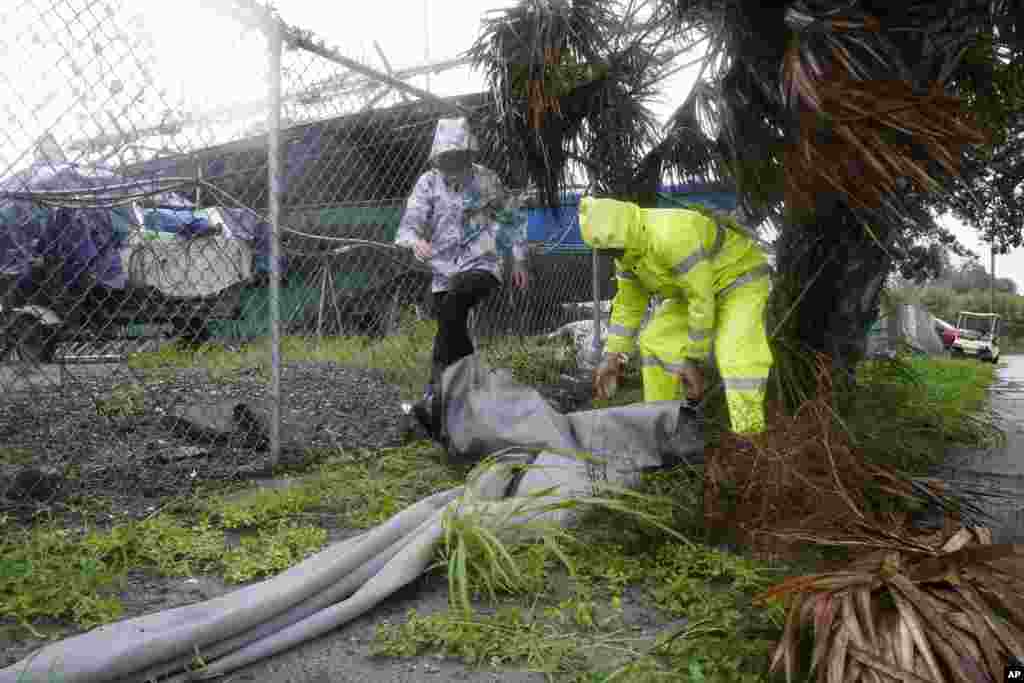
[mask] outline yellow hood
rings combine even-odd
[[[583,197],[579,205],[579,218],[582,238],[587,245],[594,249],[635,249],[641,246],[643,227],[642,210],[635,204],[611,199]]]

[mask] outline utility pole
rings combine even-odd
[[[994,314],[996,313],[995,308],[995,260],[996,252],[995,241],[993,241],[991,247],[991,259],[990,292],[990,312]]]
[[[430,57],[430,33],[429,29],[430,17],[429,0],[424,0],[424,35],[425,39],[424,50],[425,48],[424,57],[425,63],[429,63]],[[430,93],[430,72],[427,72],[425,79],[425,90]]]

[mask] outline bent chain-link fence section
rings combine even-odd
[[[491,103],[484,93],[441,99],[408,84],[416,68],[394,72],[383,53],[348,56],[280,23],[248,3],[204,3],[204,22],[178,34],[177,46],[151,37],[158,28],[173,35],[172,11],[159,16],[116,0],[26,0],[0,12],[4,125],[0,126],[0,506],[5,513],[71,508],[99,499],[114,510],[142,513],[209,481],[270,476],[277,464],[314,461],[339,448],[371,448],[398,443],[408,425],[401,401],[418,396],[429,373],[433,330],[429,270],[392,243],[412,187],[425,169],[437,119],[456,115],[480,119]],[[591,320],[595,283],[606,300],[612,286],[608,264],[600,264],[596,284],[591,252],[582,246],[571,200],[560,215],[536,207],[521,174],[493,153],[484,128],[479,163],[499,171],[529,217],[530,287],[524,294],[506,283],[479,306],[471,324],[478,347],[491,363],[511,368],[567,409],[581,392],[575,345],[549,334],[571,321]],[[201,76],[175,63],[175,50],[206,50]],[[252,56],[242,71],[216,54]],[[277,143],[276,183],[270,183],[270,148]],[[283,41],[279,69],[270,57],[277,35]],[[269,112],[279,92],[279,129]]]

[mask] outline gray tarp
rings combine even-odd
[[[893,307],[892,311],[880,318],[869,332],[867,351],[869,356],[888,355],[898,352],[908,347],[918,353],[933,355],[941,354],[944,350],[941,337],[937,329],[936,319],[925,308],[908,304],[901,304]]]
[[[427,570],[442,537],[444,513],[485,507],[504,508],[523,496],[549,489],[552,500],[592,496],[606,482],[620,487],[635,485],[639,471],[700,454],[703,446],[688,413],[675,401],[562,415],[553,409],[538,392],[515,382],[508,371],[488,368],[474,355],[449,368],[443,379],[439,405],[449,448],[459,457],[477,459],[500,452],[498,460],[536,465],[517,475],[510,469],[487,470],[481,477],[471,477],[472,489],[458,488],[431,496],[358,537],[335,544],[277,576],[208,601],[117,622],[44,647],[26,659],[0,671],[0,683],[53,680],[69,683],[139,682],[177,673],[173,681],[216,677],[318,637],[361,615]],[[198,653],[208,666],[201,672],[181,674]],[[569,453],[590,453],[596,458],[583,461]],[[561,514],[552,520],[568,525],[573,519]]]

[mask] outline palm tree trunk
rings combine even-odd
[[[777,249],[777,277],[769,318],[769,332],[775,332],[776,377],[779,381],[774,384],[784,405],[791,410],[816,393],[817,354],[823,355],[830,364],[832,377],[836,387],[853,387],[857,364],[866,356],[868,331],[878,316],[881,294],[892,264],[889,255],[866,231],[849,208],[838,204],[826,212],[819,212],[813,221],[793,226],[784,232]]]

